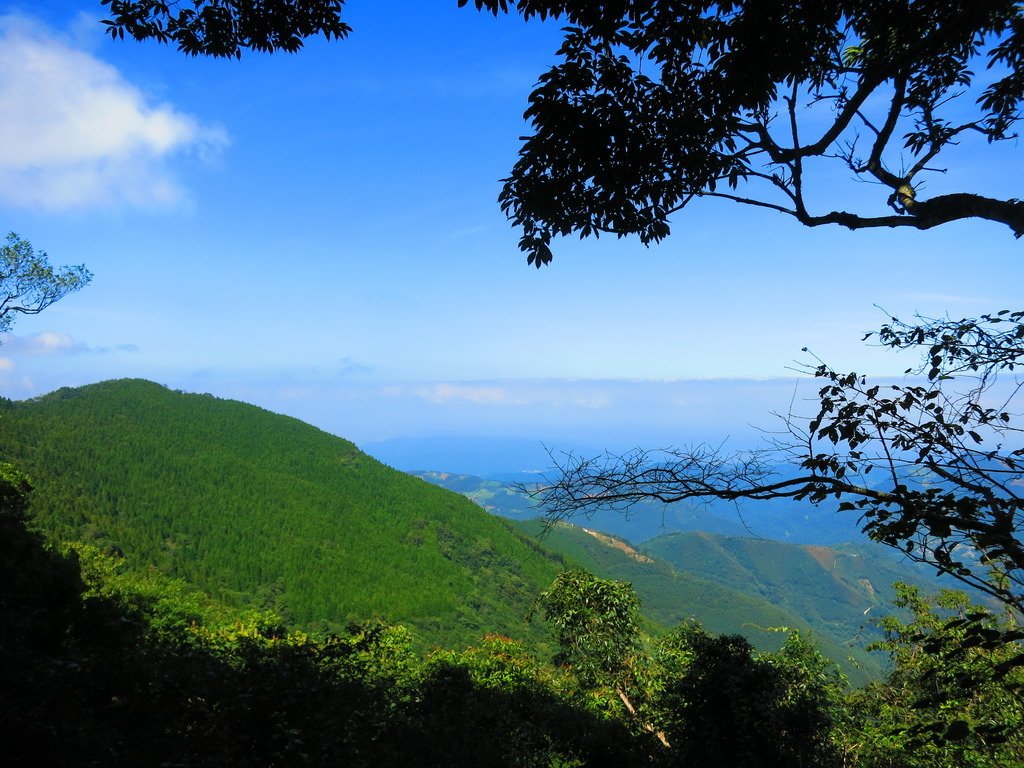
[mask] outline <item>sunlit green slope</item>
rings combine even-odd
[[[858,683],[881,675],[881,657],[866,652],[863,645],[878,637],[859,601],[850,603],[835,611],[831,609],[832,597],[828,590],[794,577],[788,584],[792,593],[783,601],[776,592],[786,588],[782,583],[771,593],[749,572],[744,579],[734,564],[722,562],[717,542],[732,539],[708,534],[676,534],[655,539],[636,550],[627,542],[584,527],[559,523],[543,534],[543,544],[604,578],[631,581],[641,598],[645,615],[665,626],[674,626],[685,619],[696,619],[712,633],[741,634],[763,650],[776,649],[785,637],[771,628],[789,627],[811,632],[824,653],[842,665],[853,680]],[[804,551],[802,547],[774,542],[747,540],[752,551],[751,570],[788,570],[785,560]],[[672,548],[677,536],[686,541],[707,542],[706,560],[698,546],[692,549]],[[534,520],[516,524],[532,535],[541,535],[542,521]],[[837,551],[822,547],[813,549],[820,557],[835,556]],[[777,556],[780,560],[771,566],[764,560]]]
[[[645,553],[671,563],[676,568],[701,578],[714,579],[717,584],[761,597],[775,605],[795,613],[814,625],[845,636],[857,636],[863,632],[870,619],[888,612],[895,593],[891,585],[897,581],[921,584],[926,591],[937,588],[932,575],[923,573],[913,564],[896,562],[889,550],[870,543],[829,547],[798,545],[760,539],[724,536],[698,532],[668,534],[645,542],[642,548]]]
[[[464,498],[380,464],[349,443],[299,421],[238,402],[175,392],[147,381],[123,380],[58,391],[28,402],[0,401],[0,455],[26,470],[34,479],[33,514],[37,525],[54,539],[76,539],[122,550],[130,565],[155,565],[165,573],[181,577],[229,604],[267,606],[294,624],[331,629],[371,616],[416,627],[427,642],[453,644],[475,639],[483,632],[499,632],[521,637],[531,632],[523,622],[537,593],[564,567],[560,560]]]

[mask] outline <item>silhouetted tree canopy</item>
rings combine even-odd
[[[719,1],[642,0],[595,3],[584,0],[471,0],[477,10],[556,20],[565,25],[557,63],[540,76],[524,116],[533,128],[498,199],[512,223],[522,230],[520,246],[535,266],[552,261],[551,239],[562,234],[636,236],[646,245],[670,234],[670,217],[698,197],[716,197],[777,211],[809,226],[836,224],[853,229],[880,227],[930,228],[960,219],[981,218],[1004,224],[1017,238],[1024,234],[1024,203],[974,190],[955,172],[935,184],[938,194],[924,195],[926,175],[956,170],[940,166],[943,150],[967,140],[994,142],[1015,139],[1024,89],[1024,10],[1015,0],[950,1],[946,0],[733,0]],[[352,29],[342,19],[344,0],[193,0],[181,4],[147,0],[101,0],[109,15],[105,22],[111,37],[172,43],[187,54],[239,58],[243,50],[297,52],[308,37],[345,38]],[[875,202],[855,211],[834,184],[837,172],[879,185]]]
[[[1015,138],[1024,83],[1024,10],[1013,0],[950,2],[943,0],[857,0],[684,2],[660,0],[603,3],[524,0],[513,5],[524,17],[558,15],[566,25],[558,62],[540,77],[525,115],[533,128],[500,195],[501,206],[522,233],[520,245],[535,266],[551,261],[551,238],[561,235],[637,235],[646,245],[669,235],[669,218],[697,197],[717,197],[778,211],[808,226],[931,228],[958,219],[981,218],[1004,224],[1018,237],[1024,234],[1024,204],[1015,199],[999,199],[966,189],[954,173],[940,183],[942,194],[923,195],[926,173],[947,170],[937,164],[944,149],[968,139],[996,142]],[[875,205],[849,212],[835,186],[836,173],[879,184]],[[475,7],[497,13],[513,9],[507,0],[474,0]]]
[[[122,39],[127,35],[139,41],[153,39],[163,43],[173,43],[186,54],[239,58],[244,50],[268,52],[281,51],[298,52],[306,38],[322,35],[328,39],[346,37],[351,29],[341,18],[344,0],[194,0],[190,2],[170,3],[159,0],[100,0],[110,16],[103,21],[112,37]]]

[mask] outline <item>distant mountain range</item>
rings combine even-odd
[[[552,459],[544,443],[539,439],[470,437],[462,436],[433,436],[429,437],[406,437],[367,443],[360,446],[364,451],[392,467],[409,472],[436,470],[458,471],[490,479],[503,479],[523,473],[544,471],[552,465]],[[557,451],[573,450],[587,455],[600,452],[600,448],[589,446],[559,442]]]
[[[626,513],[603,511],[588,517],[574,518],[571,522],[604,531],[637,543],[671,532],[698,531],[776,540],[799,544],[832,545],[855,541],[866,541],[854,514],[840,514],[828,506],[817,507],[805,502],[776,500],[742,503],[721,502],[665,504],[658,502],[639,502]],[[494,514],[516,520],[530,519],[543,513],[527,495],[512,488],[518,485],[529,487],[541,481],[540,474],[508,474],[499,479],[442,471],[415,471],[416,476],[464,495]]]

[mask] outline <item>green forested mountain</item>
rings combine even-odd
[[[933,574],[922,575],[912,564],[901,564],[879,545],[852,544],[830,547],[790,544],[768,540],[725,536],[697,532],[669,534],[645,542],[642,549],[648,555],[661,559],[694,576],[713,580],[719,585],[759,596],[802,617],[816,627],[826,627],[850,636],[860,632],[871,618],[889,611],[896,594],[892,586],[894,582],[920,583],[926,589],[934,591],[936,587]]]
[[[492,631],[524,636],[524,620],[539,589],[548,584],[565,565],[500,519],[488,515],[466,499],[380,464],[347,442],[301,422],[245,404],[204,395],[182,394],[144,380],[120,380],[58,391],[30,401],[0,403],[0,454],[33,478],[32,514],[36,525],[54,540],[78,540],[123,552],[129,566],[150,566],[184,579],[230,605],[256,605],[273,609],[293,625],[333,630],[370,617],[411,625],[430,643],[458,644]]]
[[[863,646],[881,636],[857,601],[835,608],[828,587],[808,582],[798,555],[806,548],[775,542],[747,539],[754,559],[745,572],[720,560],[720,542],[733,542],[732,538],[706,534],[675,534],[656,539],[637,549],[624,541],[583,527],[560,523],[548,529],[542,538],[544,545],[603,577],[632,583],[642,601],[645,615],[665,627],[673,627],[688,619],[695,619],[710,632],[742,635],[761,650],[776,650],[786,637],[773,629],[783,626],[811,632],[824,654],[842,665],[852,680],[859,683],[882,675],[884,659],[879,655],[868,653]],[[708,562],[702,562],[700,552],[685,552],[693,558],[682,557],[683,549],[671,545],[691,540],[708,542]],[[543,521],[534,520],[516,524],[530,535],[542,534]],[[774,591],[765,589],[767,578],[762,571],[793,576],[777,578]],[[839,551],[817,546],[821,557],[839,557]],[[892,597],[891,585],[885,584],[884,595]]]
[[[836,659],[827,646],[830,640],[841,644],[867,673],[878,671],[878,655],[868,655],[863,646],[878,639],[881,632],[875,621],[891,611],[896,594],[892,584],[899,582],[918,584],[927,594],[938,590],[932,573],[923,573],[911,564],[896,562],[888,550],[869,544],[849,544],[830,547],[792,544],[768,540],[694,532],[669,534],[644,542],[643,553],[695,578],[710,580],[720,589],[737,590],[752,598],[761,599],[810,626],[821,640],[826,653]]]
[[[349,443],[301,422],[237,402],[175,392],[147,381],[125,380],[63,390],[27,402],[0,401],[0,454],[29,473],[37,487],[31,498],[34,523],[54,541],[75,540],[124,554],[128,567],[149,568],[185,580],[229,606],[271,608],[291,625],[337,631],[351,622],[374,618],[415,627],[426,643],[461,644],[491,631],[538,641],[540,628],[525,623],[536,596],[571,561],[603,577],[633,582],[654,625],[667,629],[693,617],[713,632],[742,634],[763,649],[775,649],[784,638],[763,628],[786,626],[814,631],[826,655],[842,663],[853,655],[860,667],[845,665],[855,680],[880,675],[879,660],[862,649],[876,635],[864,612],[889,602],[893,580],[910,580],[907,570],[858,552],[698,533],[665,535],[647,542],[640,553],[619,540],[573,526],[557,525],[538,547],[539,521],[511,523],[487,514],[462,497],[380,464]]]

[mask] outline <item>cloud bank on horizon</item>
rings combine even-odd
[[[252,403],[276,412],[289,414],[359,444],[383,441],[399,437],[451,436],[532,439],[549,443],[553,447],[580,441],[604,448],[626,449],[639,445],[675,445],[718,441],[730,437],[742,445],[760,442],[763,429],[775,429],[780,423],[771,413],[789,404],[805,410],[816,383],[792,378],[760,379],[647,380],[579,379],[504,379],[480,381],[381,382],[368,379],[332,377],[308,371],[250,372],[233,376],[215,369],[201,369],[186,375],[173,371],[139,370],[126,363],[127,375],[148,378],[169,387],[190,392],[204,392]],[[0,356],[0,384],[7,395],[19,400],[61,387],[92,383],[88,363],[128,349],[83,349],[81,344],[55,345],[35,356],[76,361],[55,377],[26,363],[19,366]],[[30,337],[18,340],[21,345],[42,345],[40,340]]]

